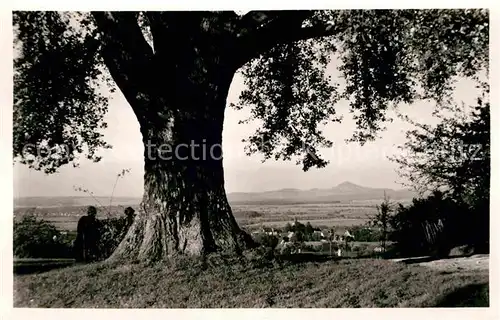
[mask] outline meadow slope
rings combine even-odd
[[[214,308],[309,307],[417,307],[488,306],[488,272],[455,272],[439,271],[420,266],[373,259],[312,261],[306,262],[275,261],[271,263],[266,260],[255,258],[239,260],[217,257],[205,261],[189,259],[181,259],[169,264],[165,263],[147,266],[139,264],[123,265],[100,263],[78,266],[30,275],[16,275],[14,279],[14,307],[115,308],[182,308],[189,307]]]

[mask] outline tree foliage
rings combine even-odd
[[[382,235],[379,229],[377,228],[373,228],[370,226],[357,225],[359,226],[354,226],[349,229],[349,230],[353,236],[356,241],[361,242],[375,242],[380,241]]]
[[[323,136],[320,127],[331,121],[340,121],[335,108],[340,99],[347,99],[358,128],[351,140],[362,142],[374,139],[387,119],[385,114],[388,108],[403,103],[411,103],[419,99],[433,99],[440,102],[449,97],[456,77],[473,77],[481,70],[488,67],[488,16],[486,11],[470,10],[365,10],[323,13],[318,19],[327,19],[338,31],[333,35],[319,39],[315,38],[275,47],[242,68],[247,87],[240,96],[240,107],[251,106],[251,115],[248,120],[258,119],[263,125],[247,140],[249,153],[262,152],[267,159],[274,155],[276,159],[288,159],[297,155],[305,170],[313,166],[322,167],[328,163],[319,156],[319,148],[332,146],[332,141]],[[337,68],[346,83],[342,88],[325,70],[334,66],[338,62]],[[332,61],[336,56],[341,61]]]
[[[98,150],[108,147],[99,131],[106,126],[103,120],[108,104],[107,85],[118,84],[139,119],[148,119],[144,124],[168,120],[169,114],[159,115],[158,104],[166,105],[175,93],[168,89],[181,86],[183,80],[175,76],[192,64],[215,73],[223,69],[240,69],[247,85],[236,106],[250,109],[250,121],[257,120],[262,126],[247,140],[249,153],[262,152],[266,158],[287,159],[296,158],[305,170],[326,165],[319,153],[321,148],[331,146],[332,142],[323,135],[322,128],[327,122],[340,120],[336,112],[336,104],[342,99],[348,100],[358,128],[353,138],[362,142],[375,138],[386,120],[385,112],[389,107],[423,98],[441,100],[449,94],[456,76],[474,77],[480,70],[488,69],[489,16],[487,10],[344,10],[340,11],[264,11],[238,15],[232,12],[119,12],[108,13],[54,12],[14,12],[15,53],[14,68],[14,156],[33,168],[50,173],[66,163],[78,164],[78,156],[83,154],[95,161],[99,161]],[[345,81],[345,87],[329,77],[333,57],[338,57],[338,68]],[[39,152],[41,146],[45,146],[45,152]]]
[[[417,200],[408,208],[401,207],[398,211],[397,236],[405,239],[417,230],[425,231],[420,238],[415,236],[415,239],[424,239],[424,243],[440,246],[449,249],[451,245],[460,245],[465,244],[473,246],[476,251],[488,252],[489,237],[490,168],[490,117],[489,86],[483,83],[483,90],[475,105],[469,106],[451,105],[447,107],[448,115],[439,115],[441,122],[434,126],[412,122],[416,128],[407,132],[407,141],[402,147],[403,155],[392,159],[400,165],[400,174],[408,180],[409,184],[424,194],[431,192],[429,197]],[[433,230],[433,236],[425,228]],[[439,230],[434,230],[440,224]],[[417,226],[416,221],[422,225]]]
[[[102,60],[99,55],[100,41],[99,36],[91,26],[91,17],[82,13],[50,12],[15,12],[13,16],[15,37],[14,56],[14,107],[13,124],[14,155],[20,157],[21,161],[35,169],[51,173],[61,166],[70,163],[77,164],[77,156],[85,152],[87,158],[98,162],[101,158],[95,153],[102,148],[109,148],[99,130],[105,128],[106,124],[103,119],[107,109],[108,100],[106,94],[99,90],[100,86],[108,80],[103,70]]]
[[[388,197],[384,196],[384,201],[379,205],[377,205],[377,212],[372,219],[372,224],[380,229],[380,235],[379,240],[385,252],[386,249],[386,243],[389,232],[390,225],[390,221],[392,217],[392,213],[394,209],[393,206]]]
[[[442,121],[435,126],[417,123],[406,117],[406,119],[416,128],[407,132],[407,142],[401,147],[402,155],[391,158],[399,165],[401,175],[409,181],[409,185],[415,188],[421,192],[432,191],[436,189],[444,190],[465,201],[472,201],[478,197],[482,199],[489,194],[490,178],[490,113],[489,90],[486,85],[481,95],[473,106],[448,105],[451,115],[438,115]]]

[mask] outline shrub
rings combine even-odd
[[[466,228],[471,221],[471,215],[468,208],[464,206],[460,203],[438,191],[425,198],[419,199],[414,199],[411,205],[407,207],[400,205],[391,221],[393,231],[390,235],[391,240],[396,241],[396,248],[402,255],[413,255],[428,254],[442,256],[446,256],[453,247],[458,245],[467,244],[470,240],[467,235],[471,232]]]
[[[376,242],[380,240],[381,234],[380,230],[377,228],[368,227],[364,226],[355,226],[349,229],[351,233],[358,242]]]
[[[299,243],[293,242],[289,242],[287,245],[283,246],[279,249],[279,253],[282,255],[287,255],[295,253],[297,253],[302,247],[303,246]]]
[[[249,218],[258,218],[263,216],[263,214],[259,212],[255,211],[250,211],[246,213],[246,216]]]
[[[14,256],[20,258],[68,258],[72,256],[72,247],[70,239],[59,231],[55,226],[44,220],[38,219],[33,215],[25,215],[20,221],[14,222],[13,239],[13,246]]]
[[[107,258],[114,252],[125,236],[128,230],[129,226],[128,222],[126,217],[121,217],[117,218],[113,218],[102,220],[100,220],[100,224],[99,231],[100,236],[98,246],[98,255],[99,259],[103,260]]]
[[[309,245],[303,244],[301,247],[301,248],[303,251],[312,252],[320,252],[322,248],[322,246],[314,245]]]
[[[361,243],[360,244],[356,244],[356,245],[352,247],[352,251],[355,252],[358,257],[369,257],[374,255],[373,247],[367,244]]]

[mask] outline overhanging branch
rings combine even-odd
[[[249,12],[241,20],[253,21],[253,26],[248,26],[248,22],[241,25],[241,29],[238,33],[238,47],[237,45],[238,65],[240,66],[257,56],[269,50],[277,44],[293,42],[307,39],[327,36],[336,34],[341,31],[339,26],[332,23],[316,23],[311,26],[303,27],[303,23],[314,14],[314,11],[301,11],[297,10],[293,11]]]
[[[145,110],[138,109],[139,101],[142,97],[148,94],[147,79],[154,78],[152,66],[153,54],[152,49],[146,41],[138,24],[136,12],[91,12],[94,18],[98,29],[101,35],[102,49],[101,53],[104,61],[117,85],[124,95],[138,117]]]
[[[237,36],[240,37],[249,33],[255,32],[259,28],[268,23],[274,19],[279,18],[283,13],[283,11],[250,11],[241,17],[238,22],[239,32]]]

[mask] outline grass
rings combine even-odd
[[[243,260],[234,258],[212,257],[206,261],[190,258],[180,258],[174,262],[151,265],[136,264],[124,265],[101,263],[77,266],[36,274],[14,276],[14,307],[145,308],[183,308],[187,307],[216,308],[305,307],[381,307],[488,306],[488,273],[457,273],[441,272],[419,266],[409,265],[382,260],[363,259],[291,262],[286,260],[271,263],[254,255]]]

